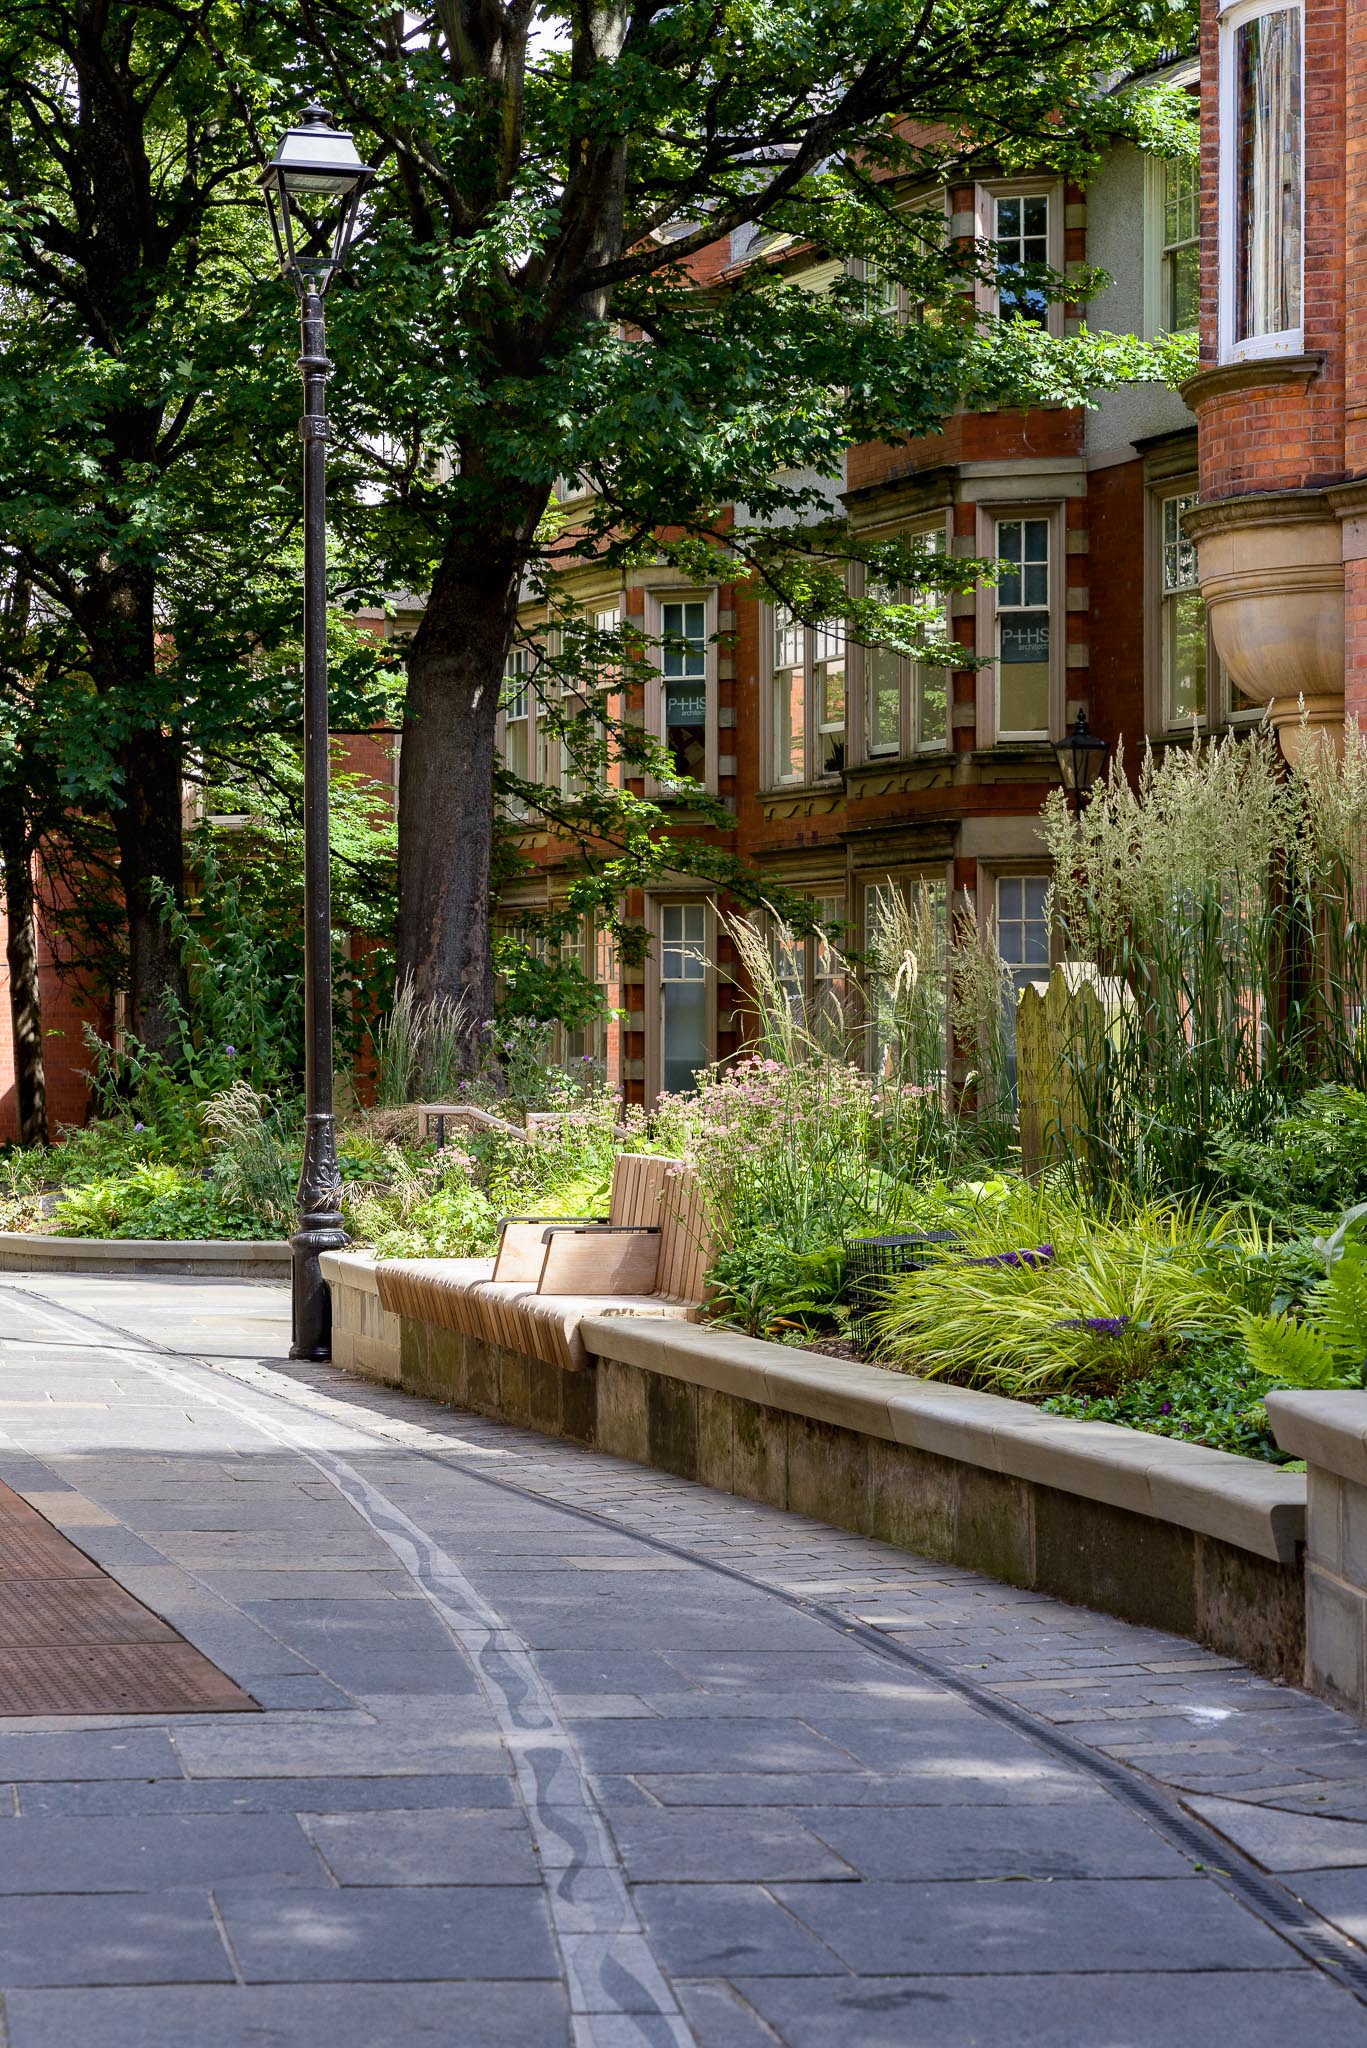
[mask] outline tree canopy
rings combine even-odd
[[[499,785],[493,735],[506,656],[528,590],[563,627],[570,567],[669,561],[698,576],[758,579],[809,617],[844,608],[857,629],[923,648],[927,618],[845,595],[841,559],[860,554],[884,584],[909,579],[906,551],[853,541],[832,507],[845,448],[934,432],[960,407],[1079,403],[1108,384],[1169,373],[1183,347],[986,318],[973,289],[996,259],[910,199],[1003,167],[1086,176],[1117,140],[1177,153],[1192,146],[1186,96],[1143,76],[1194,38],[1195,7],[1161,0],[574,0],[441,0],[424,15],[347,0],[14,0],[0,33],[0,544],[33,591],[33,618],[65,635],[71,692],[68,787],[110,811],[128,910],[135,1011],[155,1039],[158,977],[175,979],[153,884],[180,889],[179,790],[188,759],[252,756],[254,734],[288,729],[296,713],[297,473],[292,320],[271,268],[253,175],[303,99],[322,95],[378,170],[351,271],[331,297],[334,569],[341,602],[416,591],[426,600],[407,658],[399,821],[398,966],[419,994],[461,998],[474,1033],[491,1011],[489,920]],[[641,729],[605,724],[604,649],[563,631],[548,676],[580,681],[579,710],[559,711],[569,745],[624,753],[635,787],[523,792],[580,843],[586,897],[604,900],[656,866],[716,853],[639,796],[641,773],[665,766]],[[334,669],[334,723],[363,722],[376,703],[378,651],[353,641]],[[813,294],[789,274],[796,250],[840,265],[833,289]],[[901,326],[882,317],[871,274],[900,283],[920,316]],[[1076,304],[1092,281],[1038,273],[1032,291]],[[571,519],[558,510],[557,479],[583,480]],[[614,672],[644,654],[624,633]]]

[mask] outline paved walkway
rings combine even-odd
[[[240,1282],[0,1278],[0,1477],[254,1695],[262,1714],[0,1722],[0,2042],[17,2048],[601,2048],[1154,2048],[1160,2043],[1367,2045],[1367,1745],[1367,1731],[1194,1646],[507,1427],[287,1363],[284,1295]]]

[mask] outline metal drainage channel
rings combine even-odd
[[[1216,1831],[1187,1813],[1171,1793],[1121,1762],[1099,1755],[1071,1736],[958,1673],[831,1608],[609,1516],[469,1466],[454,1454],[403,1444],[408,1454],[482,1485],[630,1539],[646,1547],[771,1597],[845,1638],[853,1638],[886,1661],[910,1669],[1098,1781],[1259,1920],[1311,1963],[1367,2006],[1367,1953]],[[13,1286],[10,1291],[103,1334],[128,1338],[131,1347],[183,1365],[185,1354],[27,1289]],[[312,1404],[291,1394],[249,1383],[253,1393],[297,1411]],[[348,1419],[348,1426],[381,1445],[395,1441],[382,1428]],[[212,1373],[244,1383],[221,1362],[197,1357],[189,1361]]]

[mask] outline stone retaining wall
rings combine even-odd
[[[322,1262],[334,1293],[334,1363],[373,1378],[817,1519],[1207,1644],[1277,1678],[1299,1680],[1304,1658],[1303,1545],[1305,1481],[1270,1466],[1101,1424],[1066,1422],[1019,1403],[752,1340],[711,1328],[627,1318],[590,1319],[581,1327],[594,1364],[575,1374],[432,1325],[386,1315],[378,1303],[372,1261],[358,1254],[330,1254]]]
[[[292,1251],[287,1241],[107,1240],[0,1231],[0,1272],[146,1273],[160,1275],[241,1278],[289,1283]]]

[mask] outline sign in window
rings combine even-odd
[[[661,626],[665,742],[678,774],[702,782],[706,778],[707,696],[707,652],[706,603],[700,599],[661,604]]]
[[[997,730],[1002,737],[1048,737],[1052,646],[1050,602],[1050,522],[1045,518],[1002,520],[997,523],[997,548],[1000,570],[996,587],[998,691]]]

